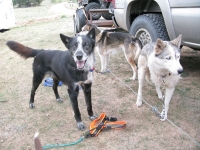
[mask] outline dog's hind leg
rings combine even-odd
[[[109,68],[108,70],[109,64],[110,54],[106,54],[105,66],[106,72],[109,72]]]
[[[101,55],[100,54],[101,67],[101,73],[105,73],[106,69],[106,57]]]
[[[77,85],[73,85],[69,86],[68,84],[68,92],[70,99],[72,107],[74,112],[74,116],[76,120],[77,124],[79,130],[84,130],[85,128],[85,126],[82,122],[80,111],[79,111],[77,98],[79,93],[79,86]]]
[[[129,64],[130,64],[133,71],[133,76],[129,79],[131,80],[135,80],[136,78],[137,71],[137,67],[135,63],[134,58],[131,56],[126,56],[126,53],[125,55],[127,60]]]
[[[81,86],[83,90],[85,98],[85,100],[87,107],[88,114],[90,119],[93,120],[97,118],[98,117],[93,114],[92,106],[91,95],[91,91],[92,81],[90,80],[88,80],[84,82],[81,82]]]
[[[35,69],[35,67],[33,67],[33,75],[32,88],[30,98],[29,106],[30,108],[34,108],[35,107],[34,104],[35,91],[36,91],[43,79],[45,75],[45,71],[44,71],[45,69],[43,68]]]
[[[101,72],[102,74],[105,73],[109,72],[109,70],[107,70],[108,64],[109,55],[107,54],[104,55],[103,53],[103,55],[99,54],[101,63]]]
[[[58,89],[57,89],[59,82],[60,81],[55,78],[53,78],[54,83],[53,86],[53,90],[56,97],[56,101],[62,103],[63,101],[60,97],[58,93]]]
[[[137,72],[137,67],[134,63],[134,66],[132,63],[131,67],[133,71],[133,77],[130,78],[130,80],[136,80]]]

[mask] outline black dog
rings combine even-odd
[[[95,35],[95,29],[91,29],[87,35],[81,35],[74,37],[68,37],[62,34],[60,34],[61,39],[63,43],[64,43],[68,50],[67,51],[51,50],[39,50],[30,48],[23,45],[19,43],[13,41],[9,41],[6,43],[8,47],[26,59],[30,57],[34,57],[33,68],[33,75],[32,88],[30,98],[29,107],[34,109],[34,100],[35,92],[45,76],[46,73],[49,72],[53,75],[53,82],[54,80],[53,89],[54,93],[58,102],[63,102],[58,93],[57,88],[59,81],[61,81],[68,86],[68,92],[73,109],[78,128],[83,131],[85,128],[84,124],[82,123],[81,116],[78,106],[77,98],[79,93],[79,84],[82,88],[84,93],[85,99],[87,106],[88,115],[92,120],[96,118],[93,113],[92,106],[91,97],[92,75],[94,64],[95,59],[94,57]]]

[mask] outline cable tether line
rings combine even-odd
[[[200,143],[199,143],[184,131],[174,123],[170,120],[168,119],[166,119],[168,122],[179,130],[185,135],[192,141],[196,144],[197,144],[198,147],[200,147]],[[128,85],[119,78],[110,70],[110,73],[116,78],[124,85],[130,89],[136,96],[138,96],[137,92],[136,92]],[[157,109],[155,109],[155,107],[151,105],[143,98],[142,97],[142,101],[145,103],[150,107],[151,107],[152,111],[153,109],[154,111],[157,115],[159,114],[160,116],[160,111],[159,113]]]

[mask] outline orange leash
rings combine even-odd
[[[126,122],[122,121],[117,121],[117,118],[111,117],[112,118],[107,117],[105,113],[101,113],[101,116],[100,114],[99,118],[96,119],[91,122],[90,127],[90,131],[86,134],[88,134],[87,137],[89,136],[94,137],[98,136],[98,135],[102,130],[117,129],[122,129],[126,127]]]

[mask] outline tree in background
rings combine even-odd
[[[43,0],[13,0],[13,2],[14,6],[21,7],[26,7],[39,6]]]

